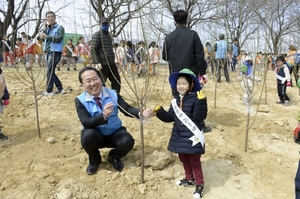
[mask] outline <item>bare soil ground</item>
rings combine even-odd
[[[39,111],[41,131],[41,138],[37,137],[36,112],[32,91],[13,76],[15,68],[3,69],[7,79],[7,85],[11,95],[10,105],[6,108],[0,119],[3,133],[10,138],[0,142],[0,198],[7,199],[47,199],[51,198],[68,199],[98,199],[103,198],[112,199],[116,198],[133,199],[181,199],[192,198],[194,187],[179,187],[175,185],[175,181],[184,177],[182,166],[176,155],[171,153],[166,150],[171,130],[172,124],[162,122],[155,118],[149,118],[144,123],[144,131],[146,160],[145,173],[145,183],[140,185],[141,171],[141,151],[140,124],[139,120],[126,117],[120,114],[124,124],[135,139],[135,147],[123,160],[126,168],[120,173],[115,171],[111,165],[107,163],[106,159],[109,149],[100,150],[104,161],[95,175],[90,176],[85,173],[88,162],[87,155],[80,145],[80,135],[81,125],[77,116],[74,104],[74,98],[82,92],[77,76],[78,72],[64,68],[57,73],[67,91],[67,94],[50,97],[44,97],[39,100]],[[261,90],[262,83],[255,83],[256,89],[251,112],[250,124],[254,123],[249,131],[248,150],[244,152],[247,115],[247,107],[241,103],[242,90],[240,86],[241,79],[236,78],[237,74],[230,72],[231,83],[225,83],[224,78],[222,83],[217,85],[217,93],[215,97],[215,81],[211,78],[204,88],[204,94],[208,97],[209,111],[206,123],[212,127],[212,132],[205,134],[206,144],[206,153],[201,158],[203,166],[205,183],[204,198],[209,199],[277,199],[281,198],[290,199],[294,198],[294,179],[299,157],[299,146],[295,144],[292,135],[293,130],[297,123],[297,117],[299,110],[298,87],[289,87],[287,92],[293,103],[289,106],[275,104],[278,99],[273,71],[268,71],[267,78],[267,103],[260,102],[264,112],[257,112]],[[153,107],[157,104],[161,104],[167,109],[172,98],[168,81],[168,74],[164,66],[160,66],[158,78],[151,77],[149,85],[153,89],[147,92],[151,94],[147,107]],[[135,98],[123,76],[121,93],[132,105],[136,106]],[[139,82],[141,86],[145,83],[145,77],[140,77]],[[50,137],[54,138],[54,144],[47,141]],[[36,66],[33,70],[36,74],[40,69]],[[20,69],[21,73],[26,76],[25,69]],[[45,90],[44,84],[38,91]],[[265,98],[264,91],[261,98]]]

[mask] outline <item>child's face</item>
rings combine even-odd
[[[83,37],[80,41],[80,43],[84,43],[84,39]]]
[[[283,66],[284,62],[282,61],[276,61],[276,62],[279,67]]]
[[[188,92],[189,92],[189,90],[190,86],[188,81],[187,81],[185,77],[179,77],[177,80],[177,92],[178,90],[179,94],[184,95]]]
[[[70,40],[67,41],[68,44],[72,44],[72,41]]]

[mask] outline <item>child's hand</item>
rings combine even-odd
[[[205,96],[203,95],[203,91],[201,90],[197,92],[197,95],[198,99],[205,99]]]

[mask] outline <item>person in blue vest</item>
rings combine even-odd
[[[236,67],[235,69],[237,62],[237,58],[239,55],[239,49],[238,40],[239,39],[235,38],[232,45],[231,44],[232,58],[232,72],[236,72]]]
[[[229,84],[230,80],[227,65],[227,55],[228,45],[226,41],[223,39],[225,38],[224,34],[220,34],[219,36],[219,40],[215,45],[215,53],[216,51],[215,57],[217,64],[217,72],[218,70],[217,77],[217,82],[220,83],[221,83],[221,75],[220,71],[222,67],[224,71],[224,75],[227,83],[228,82]]]
[[[122,172],[124,165],[121,160],[134,146],[134,139],[127,131],[118,115],[118,109],[126,116],[136,118],[140,118],[140,114],[139,109],[133,107],[126,103],[119,93],[117,91],[104,87],[102,83],[100,71],[93,67],[85,67],[79,71],[78,78],[84,90],[85,91],[75,98],[75,103],[77,112],[79,119],[83,126],[83,129],[81,133],[81,142],[82,146],[89,156],[89,164],[86,170],[87,175],[92,175],[96,173],[100,164],[102,163],[102,158],[100,154],[99,148],[113,148],[108,155],[108,162],[112,164],[115,170]]]
[[[50,96],[54,94],[64,94],[65,92],[63,89],[62,83],[58,77],[55,73],[55,69],[61,58],[63,47],[63,40],[65,31],[64,30],[63,26],[57,24],[56,20],[56,16],[54,12],[49,10],[46,14],[46,20],[44,24],[44,28],[42,33],[39,35],[41,39],[45,39],[43,50],[46,54],[47,70],[47,86],[46,91],[44,91],[41,95]],[[57,89],[57,90],[53,92],[53,91],[54,83]]]

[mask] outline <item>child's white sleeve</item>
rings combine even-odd
[[[288,81],[290,81],[291,77],[289,70],[290,69],[286,66],[285,68],[284,66],[285,79]]]

